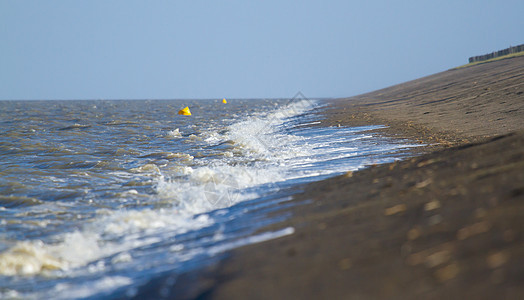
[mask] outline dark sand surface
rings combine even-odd
[[[356,97],[333,100],[329,109],[318,113],[324,125],[351,126],[373,124],[389,125],[382,134],[415,140],[429,145],[419,149],[416,157],[405,161],[382,165],[311,184],[292,200],[302,204],[292,208],[293,217],[268,229],[276,229],[291,226],[296,230],[293,235],[236,249],[227,254],[227,259],[209,269],[181,276],[174,286],[168,286],[160,279],[152,287],[165,286],[174,298],[235,299],[524,299],[524,56],[444,72]],[[155,295],[157,291],[148,289],[146,295]]]

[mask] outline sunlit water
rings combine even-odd
[[[359,169],[371,164],[387,162],[404,157],[409,144],[380,137],[368,132],[378,126],[351,128],[310,126],[317,123],[310,111],[322,109],[322,101],[296,100],[231,100],[226,105],[217,100],[174,101],[32,101],[0,102],[0,298],[66,299],[134,296],[138,287],[163,274],[177,274],[200,267],[219,258],[221,253],[239,246],[293,234],[294,227],[259,233],[260,229],[287,216],[269,218],[268,213],[289,206],[294,186]],[[177,115],[178,110],[188,105],[193,116]]]

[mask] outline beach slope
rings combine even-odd
[[[279,213],[292,212],[293,217],[268,229],[295,227],[295,234],[266,242],[232,250],[223,261],[209,270],[181,276],[171,292],[181,298],[226,299],[434,299],[452,298],[481,299],[518,299],[524,296],[524,56],[500,61],[451,70],[356,97],[331,101],[329,108],[318,113],[323,126],[389,125],[382,134],[414,140],[430,146],[421,147],[415,157],[404,161],[378,166],[311,184],[293,199],[298,205]]]

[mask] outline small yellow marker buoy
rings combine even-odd
[[[222,100],[222,103],[226,104],[227,102],[225,98]]]
[[[190,116],[191,114],[190,109],[189,111],[189,107],[185,107],[185,108],[178,111],[178,114],[181,115],[185,115]]]

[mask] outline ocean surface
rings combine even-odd
[[[311,112],[323,110],[324,101],[303,99],[261,100],[230,100],[224,105],[221,100],[109,101],[0,101],[0,298],[45,299],[126,298],[134,296],[139,288],[155,277],[180,274],[215,262],[229,249],[293,234],[294,228],[289,227],[271,231],[261,230],[267,225],[278,221],[288,215],[271,213],[294,204],[289,201],[300,185],[378,164],[404,158],[412,145],[406,141],[389,139],[370,132],[382,125],[352,128],[316,126],[318,115]],[[193,116],[183,116],[176,113],[188,105]]]

